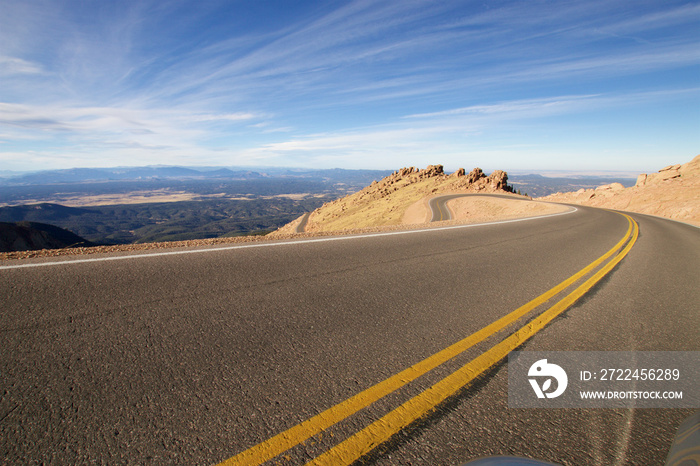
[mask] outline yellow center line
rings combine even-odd
[[[529,323],[493,347],[445,378],[331,449],[311,461],[306,465],[347,465],[357,460],[413,422],[433,410],[439,404],[472,381],[478,376],[504,358],[513,350],[530,338],[579,299],[606,275],[625,257],[636,241],[638,234],[638,226],[629,216],[625,215],[634,225],[634,232],[632,238],[624,250],[581,285]]]
[[[573,275],[546,292],[501,318],[462,340],[417,363],[303,422],[224,461],[219,465],[257,465],[269,460],[376,402],[380,399],[414,380],[502,330],[533,310],[546,302],[582,278],[619,250],[628,240],[633,229],[631,218],[627,217],[629,224],[626,234],[619,242],[603,255]]]

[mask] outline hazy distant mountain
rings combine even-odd
[[[526,193],[532,197],[540,197],[559,192],[566,192],[592,188],[601,185],[616,182],[620,183],[626,187],[633,186],[636,180],[633,178],[598,176],[556,177],[543,176],[539,174],[531,174],[509,175],[509,181],[513,186],[517,192]]]
[[[227,168],[205,169],[200,169],[172,166],[153,166],[149,167],[123,167],[99,169],[95,168],[78,168],[42,171],[13,176],[0,180],[3,185],[35,185],[73,183],[101,181],[152,180],[163,179],[214,179],[218,178],[244,180],[262,178],[262,174],[248,170],[231,170]]]
[[[252,169],[244,167],[190,167],[168,166],[150,166],[144,167],[84,168],[76,168],[57,170],[49,170],[18,174],[6,173],[0,177],[0,186],[63,184],[90,182],[121,181],[174,180],[213,180],[217,179],[234,180],[253,180],[265,178],[290,178],[313,179],[335,182],[352,183],[364,183],[368,178],[375,179],[381,179],[392,171],[386,170],[313,169],[303,168],[269,167],[261,167]]]
[[[94,244],[67,230],[52,225],[32,222],[24,222],[12,223],[0,222],[0,252],[6,252],[32,250],[47,249],[58,249],[70,247],[85,246],[93,246]]]

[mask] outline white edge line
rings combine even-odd
[[[439,231],[511,223],[545,218],[569,214],[578,211],[577,207],[569,206],[571,210],[552,214],[491,222],[440,227],[408,230],[329,237],[270,243],[259,243],[201,249],[193,249],[178,251],[159,252],[105,257],[82,259],[45,262],[0,266],[0,270],[50,266],[96,262],[121,260],[151,257],[223,251],[248,248],[281,246],[322,242],[356,239]]]

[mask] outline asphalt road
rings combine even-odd
[[[312,417],[474,333],[568,278],[608,251],[624,236],[630,222],[618,213],[580,207],[576,212],[526,221],[396,234],[281,242],[259,247],[215,248],[188,253],[89,256],[108,260],[77,262],[82,257],[0,263],[0,456],[6,464],[57,463],[211,464],[223,461]],[[459,464],[483,454],[518,454],[566,464],[661,464],[676,428],[691,409],[509,409],[507,405],[507,366],[502,362],[432,412],[371,452],[363,461],[378,464]],[[699,327],[700,228],[633,213],[640,235],[627,257],[583,298],[528,341],[525,350],[700,350]],[[502,333],[293,448],[274,460],[285,464],[303,464],[433,384],[507,334]],[[37,263],[36,267],[10,268],[6,266]]]
[[[307,213],[304,213],[300,222],[295,229],[295,233],[303,233],[305,230],[306,225],[308,221],[308,218],[310,214],[310,212],[305,212]]]
[[[446,202],[455,198],[469,196],[464,194],[458,194],[454,195],[444,195],[431,198],[429,202],[429,207],[431,211],[431,222],[435,222],[439,221],[450,220],[452,217],[451,212],[447,206],[446,207]]]

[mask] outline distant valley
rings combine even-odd
[[[214,238],[268,233],[329,202],[355,192],[388,175],[392,171],[331,169],[323,170],[270,167],[210,167],[206,168],[157,166],[153,167],[124,167],[101,169],[81,168],[6,175],[0,178],[0,223],[34,222],[55,225],[96,244],[124,244]],[[596,177],[574,178],[554,178],[537,175],[515,175],[508,178],[514,189],[531,196],[542,196],[560,191],[569,191],[615,181],[630,187],[635,179]]]
[[[389,171],[353,170],[310,170],[270,168],[261,171],[222,168],[196,169],[184,167],[138,167],[133,168],[56,170],[16,175],[0,179],[0,222],[13,223],[27,221],[54,225],[72,232],[91,242],[101,244],[122,244],[212,238],[267,233],[287,223],[302,214],[350,192],[355,192],[373,181],[386,175]]]

